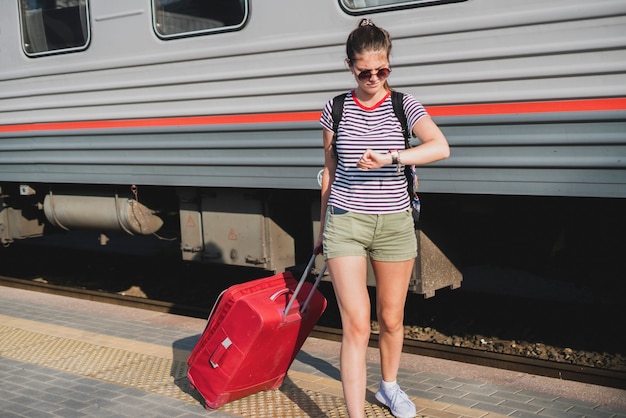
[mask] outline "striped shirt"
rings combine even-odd
[[[374,214],[381,214],[401,212],[410,208],[406,179],[402,170],[398,173],[395,165],[390,165],[374,170],[361,170],[356,165],[362,154],[368,148],[381,153],[386,153],[390,150],[401,150],[405,148],[405,142],[400,123],[394,112],[390,93],[372,108],[366,108],[356,101],[351,90],[344,101],[343,116],[339,124],[336,144],[338,159],[335,179],[332,185],[328,204],[342,209],[359,213]],[[423,106],[411,95],[404,93],[403,104],[408,124],[412,128],[419,119],[427,114]],[[333,132],[332,111],[332,98],[324,107],[320,121],[321,126]]]

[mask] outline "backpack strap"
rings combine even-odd
[[[391,93],[392,104],[394,112],[401,125],[404,138],[405,138],[405,148],[407,149],[411,147],[409,141],[410,135],[407,120],[403,105],[403,100],[404,94],[398,91],[393,90]]]
[[[419,216],[420,212],[420,200],[417,191],[418,186],[417,181],[417,176],[414,165],[404,165],[404,174],[407,180],[407,191],[411,200],[412,214],[414,222],[414,228],[418,229]],[[392,103],[394,112],[397,118],[400,122],[405,140],[405,148],[409,149],[411,146],[409,141],[411,136],[409,129],[405,111],[404,112],[403,100],[404,94],[397,91],[392,91]]]
[[[343,115],[344,103],[348,93],[344,93],[333,98],[332,110],[333,130],[334,133],[332,141],[332,155],[335,159],[338,156],[337,151],[336,140],[337,142],[338,127]]]

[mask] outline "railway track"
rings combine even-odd
[[[626,372],[563,363],[503,354],[462,347],[451,346],[429,342],[405,339],[404,346],[404,352],[414,354],[497,368],[550,377],[593,384],[622,389],[626,389]],[[111,293],[37,282],[30,280],[0,276],[0,286],[17,288],[124,306],[150,310],[200,318],[206,318],[209,314],[209,310],[204,308]],[[324,326],[316,326],[311,335],[318,338],[337,341],[341,339],[341,330]],[[370,346],[376,347],[378,343],[378,334],[372,334],[370,341]]]

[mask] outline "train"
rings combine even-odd
[[[116,233],[133,237],[156,236],[163,230],[173,231],[183,261],[217,263],[279,271],[302,262],[310,252],[319,227],[320,179],[323,162],[320,116],[323,105],[335,95],[353,88],[354,81],[345,64],[345,37],[364,16],[388,30],[394,41],[389,82],[395,90],[411,93],[420,100],[448,138],[452,150],[450,159],[419,168],[419,194],[428,195],[618,199],[626,199],[626,2],[622,0],[304,0],[214,0],[5,0],[0,20],[0,240],[5,247],[27,239],[87,230],[98,232],[103,245]],[[418,232],[421,246],[411,290],[431,296],[436,288],[460,286],[462,275],[451,254],[424,230]]]

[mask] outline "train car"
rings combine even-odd
[[[169,223],[176,222],[183,260],[224,263],[279,271],[306,258],[319,225],[319,178],[323,164],[319,116],[325,101],[355,84],[345,65],[345,38],[364,15],[390,31],[394,41],[391,87],[415,95],[439,124],[451,144],[452,158],[419,169],[420,194],[626,198],[626,3],[622,0],[299,0],[255,2],[248,0],[18,0],[4,2],[0,23],[0,240],[6,245],[22,239],[73,230],[117,231],[136,236],[155,234]],[[413,290],[432,295],[432,288],[460,284],[458,269],[443,250],[423,235],[417,276],[436,270],[444,282]]]

